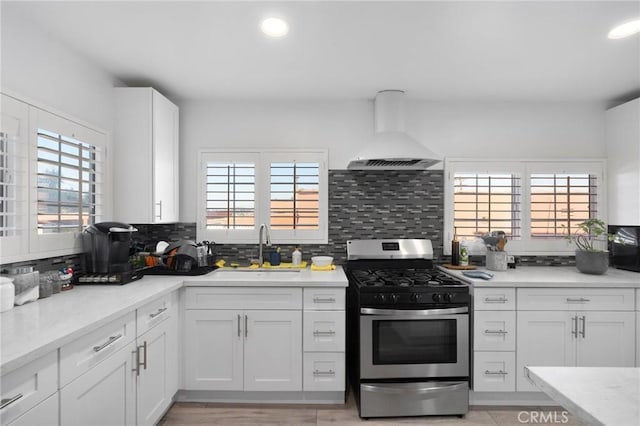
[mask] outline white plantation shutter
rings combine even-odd
[[[248,162],[222,162],[212,161],[206,163],[206,229],[253,229],[256,225],[256,210],[255,206],[256,188],[256,168],[254,163]]]
[[[320,179],[320,163],[290,162],[275,162],[270,164],[270,222],[272,230],[285,229],[290,230],[297,229],[318,230],[320,223],[320,195],[319,191]]]

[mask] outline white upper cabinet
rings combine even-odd
[[[114,219],[129,223],[166,223],[179,221],[179,197],[178,193],[179,173],[179,144],[178,140],[179,118],[178,107],[152,88],[116,88],[116,117],[114,141]]]
[[[640,97],[611,109],[606,112],[606,140],[608,164],[608,223],[615,225],[640,225]]]

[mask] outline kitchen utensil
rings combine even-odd
[[[314,256],[310,258],[312,259],[311,260],[314,265],[318,267],[324,267],[332,264],[333,261],[333,257],[329,256]]]

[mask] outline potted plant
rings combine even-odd
[[[609,259],[608,260],[607,242],[613,240],[614,234],[608,234],[606,224],[600,219],[591,218],[579,224],[578,229],[574,235],[569,234],[566,238],[576,245],[575,258],[576,256],[576,266],[579,271],[586,274],[594,274],[599,275],[603,274],[607,271]]]

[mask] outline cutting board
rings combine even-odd
[[[463,265],[443,264],[442,266],[447,269],[456,270],[473,270],[477,268],[475,265]]]

